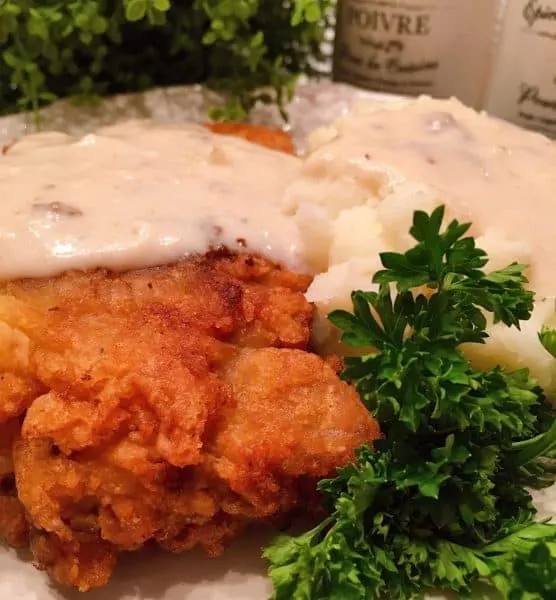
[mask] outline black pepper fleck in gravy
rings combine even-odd
[[[40,212],[45,213],[57,218],[66,217],[78,217],[84,214],[82,210],[78,208],[58,201],[48,203],[36,202],[32,204],[32,210],[35,212]]]
[[[11,148],[16,144],[17,140],[18,139],[14,139],[3,146],[2,145],[1,153],[2,155],[6,155]]]

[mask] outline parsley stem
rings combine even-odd
[[[514,463],[518,466],[523,466],[535,459],[541,456],[546,456],[546,454],[556,447],[556,421],[554,421],[551,427],[546,432],[528,440],[514,443],[513,446],[514,450],[518,450]]]

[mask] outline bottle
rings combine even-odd
[[[455,97],[476,109],[482,106],[493,54],[495,27],[499,4],[497,0],[339,0],[337,17],[333,67],[334,80],[369,89],[404,95],[427,94],[436,97]]]
[[[486,111],[496,116],[556,138],[556,0],[508,0],[500,40],[486,100]]]

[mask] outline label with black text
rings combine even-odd
[[[495,71],[490,86],[486,108],[492,114],[556,138],[556,0],[512,0],[508,5]]]
[[[494,26],[495,2],[488,0],[428,0],[339,0],[334,59],[334,79],[366,88],[400,94],[428,94],[440,97],[456,96],[466,103],[476,106],[482,101],[487,78]]]

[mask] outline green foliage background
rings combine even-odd
[[[315,62],[321,59],[321,45],[333,0],[0,0],[0,114],[34,109],[59,97],[76,96],[83,97],[144,90],[150,87],[202,82],[230,96],[225,114],[214,115],[242,119],[257,100],[282,106],[292,88],[297,74],[304,72],[312,73]],[[255,92],[262,87],[270,88],[270,93]]]

